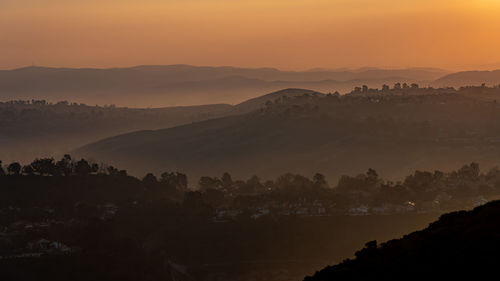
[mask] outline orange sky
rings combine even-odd
[[[49,66],[94,67],[127,66],[145,64],[233,65],[254,67],[267,66],[289,69],[352,67],[373,66],[392,67],[429,66],[456,69],[500,67],[500,0],[203,0],[0,0],[0,68],[5,69],[35,64]]]

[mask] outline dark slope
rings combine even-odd
[[[286,96],[291,97],[306,94],[321,96],[323,94],[308,90],[296,89],[286,89],[259,97],[235,106],[224,104],[179,107],[151,108],[145,109],[113,107],[103,107],[61,103],[55,104],[48,104],[44,102],[26,103],[0,103],[0,159],[7,161],[20,161],[29,160],[34,157],[49,156],[58,154],[104,138],[135,131],[144,130],[163,129],[226,116],[242,114],[260,109],[267,101]]]
[[[348,280],[435,280],[440,277],[444,280],[466,280],[465,278],[473,278],[468,280],[480,280],[485,277],[497,276],[500,263],[498,256],[500,249],[500,202],[496,201],[467,212],[463,211],[443,215],[438,221],[431,224],[425,230],[412,233],[397,240],[392,240],[377,247],[375,242],[367,243],[366,247],[356,253],[356,260],[347,260],[338,265],[328,267],[305,279],[309,281]]]
[[[500,152],[498,140],[500,109],[494,104],[450,94],[406,97],[400,96],[378,98],[349,96],[343,97],[325,96],[307,96],[296,98],[287,98],[282,102],[273,103],[259,111],[244,115],[206,121],[164,130],[136,132],[107,139],[85,146],[77,151],[78,155],[95,158],[126,168],[131,172],[140,174],[149,171],[159,172],[168,170],[185,172],[194,178],[201,175],[217,175],[227,171],[241,177],[257,174],[264,177],[273,177],[286,172],[309,174],[320,172],[334,178],[342,174],[352,174],[370,167],[389,177],[403,176],[415,169],[448,169],[473,161],[489,167],[497,163]]]
[[[27,161],[34,157],[55,156],[72,149],[100,139],[134,131],[148,129],[157,129],[177,126],[233,114],[233,106],[225,104],[184,107],[177,107],[145,109],[91,106],[75,104],[7,103],[0,103],[0,159],[4,161]]]
[[[433,69],[417,69],[385,70],[377,69],[354,71],[308,71],[302,72],[282,71],[270,68],[251,69],[230,67],[199,67],[184,65],[172,65],[168,66],[142,66],[127,68],[93,69],[82,69],[33,67],[0,71],[0,100],[21,99],[47,99],[51,101],[68,100],[92,104],[116,104],[120,106],[138,106],[142,107],[223,103],[235,104],[260,95],[285,88],[310,88],[320,92],[338,91],[342,92],[347,91],[360,84],[366,84],[372,87],[378,87],[384,83],[392,83],[398,81],[429,81],[445,75],[445,71]]]

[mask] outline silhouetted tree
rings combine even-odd
[[[160,182],[163,184],[167,185],[167,186],[182,190],[186,190],[188,185],[187,176],[184,174],[177,172],[165,172],[161,174]]]
[[[324,175],[320,173],[316,173],[313,177],[314,186],[320,188],[326,188],[328,185],[326,179]]]
[[[31,164],[31,166],[35,174],[42,175],[55,175],[56,171],[56,167],[53,158],[44,158],[40,159],[35,159]]]
[[[63,158],[56,163],[56,168],[59,174],[62,175],[68,176],[72,174],[72,168],[73,170],[72,164],[72,160],[70,155],[68,154],[66,154],[62,157]]]
[[[2,161],[0,159],[0,176],[4,176],[6,174],[4,170],[2,165]]]
[[[8,174],[11,175],[20,175],[21,169],[21,165],[17,162],[12,162],[7,168]]]
[[[95,163],[92,163],[91,166],[91,172],[94,173],[95,173],[99,172],[100,168],[99,164]]]
[[[155,185],[159,182],[158,181],[155,175],[151,173],[148,173],[142,180],[142,181],[145,185],[150,187]]]
[[[369,184],[373,184],[377,183],[378,179],[378,174],[374,169],[370,168],[369,168],[366,174],[367,176],[367,180],[371,183]]]
[[[27,175],[27,176],[34,175],[34,171],[31,165],[26,165],[24,166],[23,166],[22,170],[22,174]]]
[[[107,169],[106,168],[108,174],[112,176],[118,176],[120,173],[120,171],[116,168],[112,166],[108,166]]]
[[[212,189],[216,189],[220,187],[221,185],[221,181],[216,177],[212,177],[204,176],[200,178],[199,183],[199,188],[202,190]]]
[[[208,189],[204,192],[204,196],[206,201],[209,205],[214,207],[217,208],[223,204],[224,200],[224,192],[220,190],[212,189]]]
[[[221,178],[222,187],[226,190],[228,190],[233,186],[233,182],[232,178],[230,174],[226,172],[226,174],[225,172]]]
[[[74,167],[76,175],[82,175],[80,176],[88,175],[92,172],[92,168],[88,162],[84,159],[81,159],[81,160],[75,163],[75,167]]]

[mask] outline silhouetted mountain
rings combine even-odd
[[[500,202],[496,201],[467,212],[463,211],[443,215],[438,221],[431,224],[425,230],[412,233],[397,240],[392,240],[378,246],[375,241],[367,243],[365,248],[357,252],[355,260],[347,260],[337,265],[328,267],[318,272],[311,277],[305,277],[305,281],[356,280],[421,280],[441,278],[445,280],[478,280],[496,275],[498,268],[498,253],[500,249],[500,226],[497,222],[500,218]]]
[[[433,82],[432,84],[438,86],[445,86],[456,87],[467,86],[471,85],[478,86],[484,83],[489,86],[496,85],[500,85],[500,70],[496,70],[494,71],[468,71],[460,72],[449,74]]]
[[[322,92],[338,91],[345,92],[360,84],[366,84],[371,87],[379,86],[384,83],[393,83],[397,81],[417,82],[433,80],[444,75],[445,71],[433,69],[416,69],[386,70],[376,69],[349,71],[331,71],[323,70],[298,72],[264,68],[252,69],[229,67],[199,67],[184,65],[172,65],[168,66],[142,66],[127,68],[93,69],[83,69],[32,67],[0,71],[0,100],[25,99],[69,100],[92,104],[117,104],[121,106],[147,107],[152,106],[191,105],[222,103],[237,103],[267,93],[285,88],[308,88]]]
[[[79,149],[78,154],[103,160],[126,168],[131,171],[141,173],[147,171],[176,170],[185,172],[196,177],[205,174],[221,174],[226,171],[242,177],[258,174],[268,178],[287,172],[306,174],[320,172],[331,177],[354,173],[368,166],[392,178],[402,176],[416,169],[448,169],[473,160],[487,167],[497,164],[500,151],[498,140],[500,109],[495,102],[481,101],[455,93],[445,94],[405,95],[354,94],[343,96],[333,96],[307,95],[294,98],[283,97],[275,102],[269,103],[259,111],[244,115],[221,118],[163,130],[141,131],[106,139]],[[408,89],[408,93],[420,90]],[[440,90],[421,90],[425,92]]]

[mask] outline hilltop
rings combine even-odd
[[[283,97],[273,102],[266,103],[260,110],[242,115],[224,117],[162,130],[139,131],[102,140],[79,149],[74,153],[92,158],[101,159],[139,174],[147,171],[176,170],[200,177],[203,173],[218,174],[228,171],[242,177],[258,174],[268,178],[287,172],[311,174],[318,171],[333,178],[343,174],[349,174],[369,166],[393,178],[402,176],[416,169],[448,169],[466,162],[475,161],[489,168],[498,162],[498,121],[500,110],[495,101],[479,99],[468,93],[478,90],[466,89],[462,90],[405,88],[389,90],[386,94],[366,88],[366,93],[360,88],[358,92],[343,96],[306,94],[295,98]],[[497,89],[491,89],[493,95],[500,96]]]
[[[102,106],[94,106],[64,101],[50,103],[45,100],[18,100],[0,103],[0,159],[6,160],[26,160],[36,156],[38,157],[63,153],[89,143],[105,138],[140,130],[148,130],[163,129],[221,117],[242,114],[257,110],[268,101],[285,96],[291,97],[304,94],[324,95],[310,90],[296,89],[286,89],[259,97],[234,106],[227,104],[211,104],[207,105],[157,108],[137,108],[117,107],[112,105]]]

